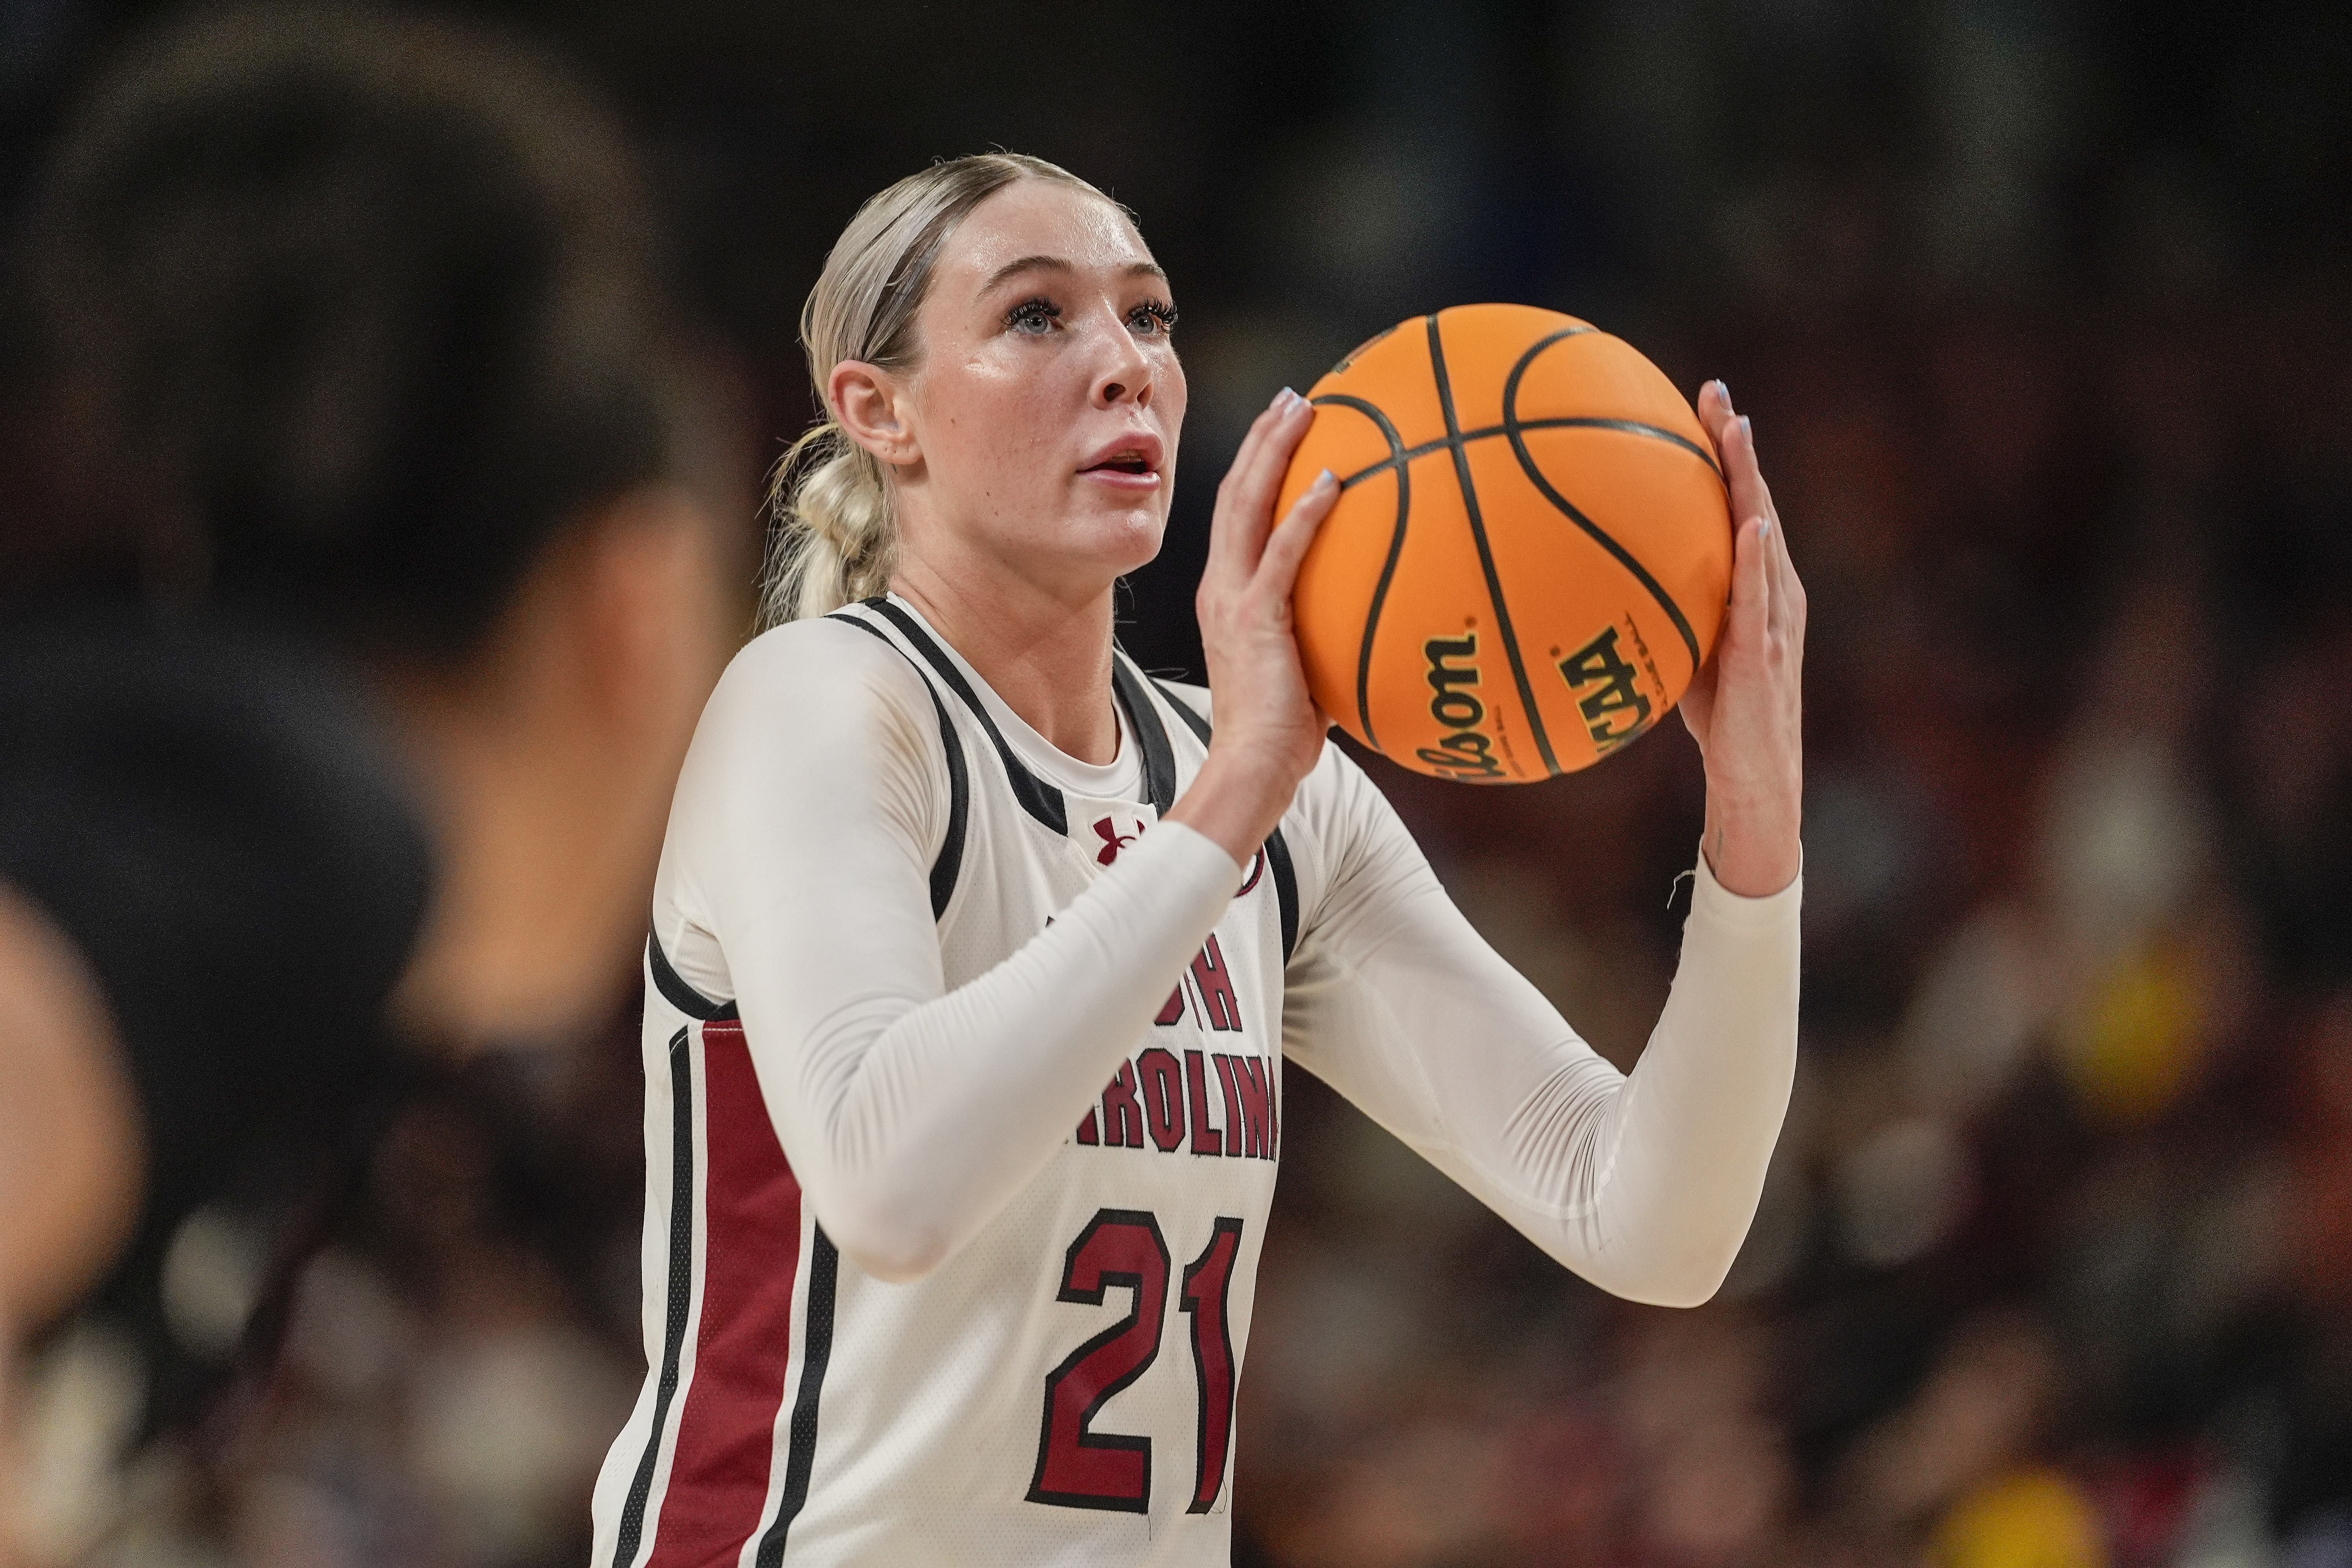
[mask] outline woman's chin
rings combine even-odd
[[[1165,530],[1165,515],[1155,501],[1115,509],[1092,509],[1072,519],[1063,536],[1071,557],[1087,561],[1112,579],[1147,565],[1160,552]]]

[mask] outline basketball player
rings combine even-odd
[[[278,7],[209,12],[145,37],[103,74],[49,168],[32,234],[40,311],[83,475],[110,475],[150,541],[150,589],[182,608],[94,603],[0,624],[0,1354],[80,1297],[131,1331],[165,1415],[178,1348],[159,1297],[163,1258],[180,1223],[202,1205],[250,1196],[257,1171],[281,1208],[366,1131],[354,1115],[402,1075],[397,1061],[565,1034],[602,1015],[638,942],[643,899],[678,759],[727,647],[729,550],[691,485],[693,420],[648,191],[620,128],[544,63],[473,30],[393,16]],[[94,536],[108,497],[79,496]]]
[[[1707,769],[1707,818],[1679,976],[1639,1068],[1621,1078],[1456,913],[1399,820],[1308,702],[1287,615],[1294,573],[1337,489],[1328,475],[1277,525],[1272,498],[1312,410],[1286,390],[1255,422],[1221,487],[1199,604],[1210,691],[1147,679],[1113,645],[1113,584],[1160,548],[1187,395],[1169,284],[1122,208],[1052,164],[996,154],[936,165],[870,200],[835,246],[803,314],[803,339],[828,416],[784,474],[769,631],[737,657],[705,710],[677,792],[656,886],[645,1035],[649,1181],[643,1257],[648,1381],[595,1491],[598,1563],[1225,1563],[1234,1403],[1282,1133],[1285,1058],[1327,1080],[1568,1267],[1633,1300],[1694,1305],[1717,1289],[1749,1223],[1790,1088],[1798,994],[1799,677],[1805,608],[1742,422],[1717,384],[1704,398],[1739,521],[1735,591],[1719,655],[1683,705]]]

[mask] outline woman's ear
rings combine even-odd
[[[904,409],[905,386],[894,374],[864,361],[846,360],[835,366],[827,381],[828,402],[841,428],[860,447],[886,464],[898,466],[919,460],[919,445]]]

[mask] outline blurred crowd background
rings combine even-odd
[[[1686,1313],[1625,1305],[1570,1279],[1302,1072],[1287,1079],[1289,1141],[1242,1390],[1238,1564],[2311,1568],[2352,1563],[2352,12],[2326,4],[2181,9],[1997,0],[1377,0],[1346,5],[571,3],[467,6],[551,47],[621,104],[646,140],[683,235],[732,447],[713,463],[748,534],[759,475],[810,414],[794,319],[833,237],[861,198],[933,157],[1001,145],[1060,161],[1130,204],[1174,281],[1193,400],[1169,548],[1133,584],[1127,640],[1149,667],[1186,671],[1209,495],[1249,416],[1401,315],[1481,298],[1561,308],[1631,339],[1686,387],[1724,375],[1756,432],[1811,599],[1803,1054],[1792,1112],[1753,1233],[1720,1300]],[[283,1356],[208,1418],[110,1469],[131,1378],[101,1336],[67,1335],[35,1367],[26,1405],[36,1527],[51,1550],[95,1562],[512,1565],[581,1562],[589,1480],[636,1386],[641,1109],[634,1008],[589,1037],[499,1053],[429,1088],[371,1158],[363,1197],[301,1272]],[[1695,751],[1673,725],[1589,773],[1528,789],[1470,791],[1373,765],[1465,910],[1607,1056],[1630,1066],[1666,991],[1702,800]],[[15,205],[75,87],[154,5],[0,2],[0,196]],[[199,1215],[177,1258],[173,1326],[192,1355],[230,1356],[267,1268],[231,1219]],[[25,423],[0,418],[1,567],[21,588],[81,570],[73,542],[43,534]]]

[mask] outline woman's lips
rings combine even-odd
[[[1146,492],[1158,489],[1163,479],[1157,469],[1134,470],[1106,467],[1097,467],[1081,470],[1079,477],[1118,490]]]
[[[1165,447],[1157,434],[1147,430],[1131,428],[1097,447],[1090,458],[1078,472],[1116,490],[1138,493],[1154,490],[1162,483],[1161,468]]]

